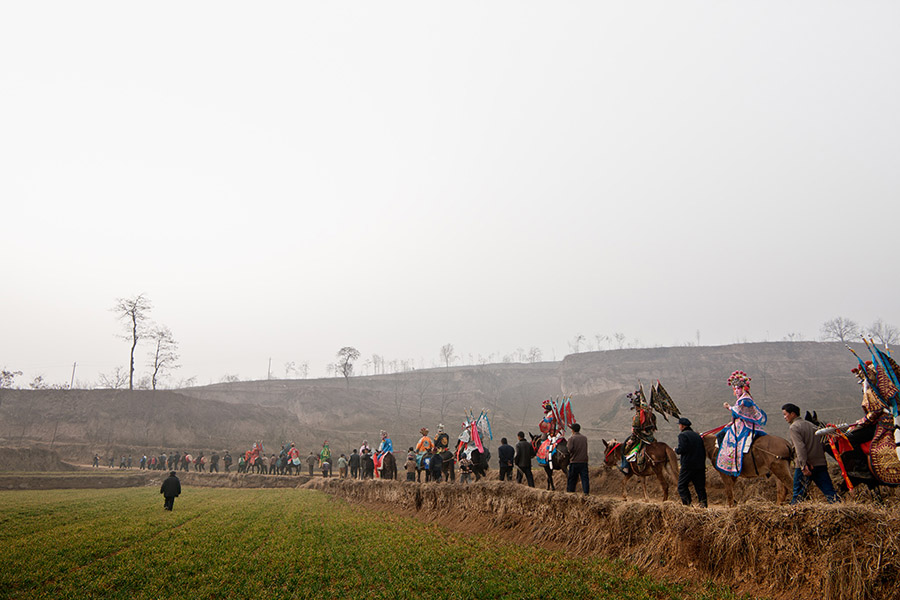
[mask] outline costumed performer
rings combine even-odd
[[[642,451],[645,446],[655,443],[654,433],[657,429],[656,414],[647,406],[642,388],[626,395],[631,405],[630,409],[635,411],[632,421],[632,434],[624,441],[620,470],[626,475],[630,473],[631,468],[629,463],[636,463],[636,468],[642,470],[645,456]]]
[[[742,467],[743,455],[750,451],[754,437],[766,434],[761,428],[766,425],[767,419],[766,413],[756,405],[750,394],[750,384],[751,378],[744,372],[739,370],[733,372],[726,383],[733,388],[733,393],[737,400],[733,406],[723,402],[723,407],[732,413],[732,423],[724,428],[723,432],[717,435],[719,450],[715,465],[720,472],[736,477],[740,475]]]

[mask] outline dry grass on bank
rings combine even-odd
[[[900,598],[900,512],[868,504],[848,503],[833,506],[813,501],[799,507],[781,507],[765,501],[748,501],[735,508],[690,509],[673,502],[664,503],[617,500],[601,496],[545,492],[507,483],[488,481],[472,485],[316,480],[306,485],[346,500],[412,514],[466,532],[493,532],[511,540],[561,547],[577,555],[618,558],[653,573],[685,581],[710,580],[738,591],[784,598],[851,600],[867,598]]]

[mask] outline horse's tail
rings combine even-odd
[[[666,443],[665,447],[667,459],[667,465],[675,483],[679,482],[680,470],[677,456],[673,449]]]

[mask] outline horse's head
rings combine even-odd
[[[811,414],[808,410],[805,416],[805,420],[812,423],[819,429],[826,426],[824,423],[820,422],[816,410]]]
[[[608,442],[604,439],[601,439],[605,447],[604,458],[604,464],[609,467],[616,466],[621,460],[621,444],[614,439]]]
[[[531,444],[535,452],[539,449],[541,441],[541,435],[534,435],[529,432],[528,433],[531,440]]]

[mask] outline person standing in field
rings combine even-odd
[[[462,453],[459,461],[460,477],[460,482],[463,484],[469,484],[472,473],[472,462]],[[414,468],[413,470],[413,478],[414,476]]]
[[[339,479],[345,479],[347,476],[347,469],[348,463],[347,459],[344,454],[341,454],[338,460],[339,474]]]
[[[568,447],[570,454],[570,463],[568,469],[567,492],[575,492],[577,482],[580,476],[583,492],[586,496],[589,492],[588,451],[588,443],[586,437],[580,433],[580,424],[575,423],[570,426],[573,433],[568,442]]]
[[[92,466],[95,468],[98,468],[99,466],[99,459],[100,461],[99,455],[95,453],[94,457],[93,458],[93,462]]]
[[[354,448],[349,459],[350,479],[357,479],[359,475],[360,457],[358,451]]]
[[[212,473],[214,472],[219,473],[218,465],[220,457],[217,451],[213,451],[210,458],[210,467],[209,472]]]
[[[310,477],[314,477],[314,469],[318,461],[317,457],[316,457],[311,450],[306,460],[308,467],[308,472]]]
[[[512,482],[512,473],[514,462],[515,450],[512,446],[508,444],[507,438],[503,437],[501,440],[501,444],[498,449],[498,453],[499,467],[500,471],[499,476],[500,481],[508,480]]]
[[[514,462],[517,468],[516,483],[522,483],[523,475],[529,487],[534,487],[534,480],[532,470],[532,460],[535,454],[534,447],[525,438],[525,433],[521,431],[517,433],[518,441],[515,450]]]
[[[230,467],[232,464],[233,460],[228,450],[224,451],[223,463],[226,474],[230,472]]]
[[[169,477],[161,484],[160,492],[164,497],[164,510],[173,511],[174,499],[180,495],[181,491],[181,485],[175,471],[171,471]]]

